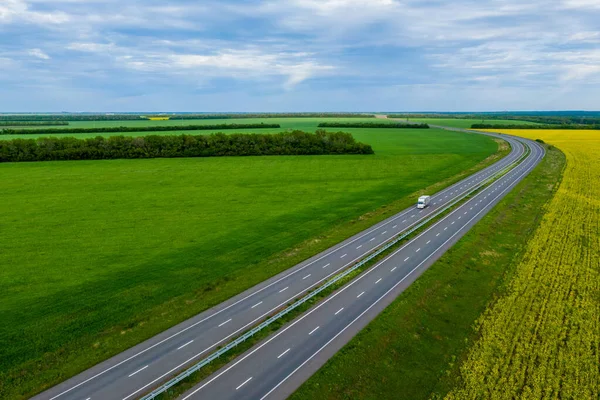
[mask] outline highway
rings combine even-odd
[[[268,280],[221,304],[182,323],[42,393],[34,398],[47,400],[62,399],[94,400],[99,399],[135,399],[205,356],[277,310],[351,265],[388,240],[415,225],[466,192],[479,183],[519,159],[525,153],[525,147],[520,140],[502,135],[511,145],[511,153],[493,165],[433,195],[431,206],[423,210],[411,207]],[[418,258],[429,253],[435,243],[446,236],[440,233],[439,237],[433,238],[414,255],[408,256],[407,262],[387,276],[382,276],[377,288],[384,288]],[[360,306],[348,304],[336,317],[344,318]],[[324,324],[310,337],[321,338],[332,328]],[[365,290],[357,305],[373,299],[373,290]],[[299,353],[290,351],[281,361],[299,357]],[[243,387],[254,388],[259,380],[254,378]],[[219,386],[215,383],[205,388],[208,392]],[[447,233],[453,232],[460,224],[456,224]],[[469,218],[466,213],[463,222]]]
[[[182,399],[283,399],[288,396],[392,301],[421,274],[438,259],[492,208],[537,165],[544,155],[544,149],[535,142],[521,140],[532,150],[527,158],[517,167],[471,198],[442,219],[310,310],[205,380],[184,395]]]

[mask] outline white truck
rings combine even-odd
[[[426,207],[430,204],[431,197],[427,195],[426,195],[418,197],[418,201],[417,208],[422,209]]]

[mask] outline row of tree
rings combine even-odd
[[[351,134],[342,132],[328,132],[318,129],[314,134],[300,131],[272,134],[234,134],[228,135],[221,133],[206,135],[151,135],[139,137],[113,136],[106,138],[102,136],[87,139],[46,137],[31,139],[14,139],[0,142],[0,162],[75,160],[124,159],[149,158],[196,157],[239,156],[283,155],[363,154],[374,154],[371,146],[356,141]]]
[[[13,127],[14,126],[35,126],[33,127],[42,126],[63,126],[70,125],[68,121],[0,121],[0,127],[7,126]]]
[[[429,129],[429,124],[407,124],[403,123],[381,122],[325,122],[323,123],[319,123],[318,127],[323,128],[391,128],[398,129],[396,128],[419,129]]]
[[[253,118],[374,118],[373,114],[351,113],[260,113],[210,114],[190,113],[188,114],[160,114],[156,115],[144,114],[50,114],[38,115],[34,114],[20,115],[0,115],[0,121],[111,121],[147,119],[153,117],[167,117],[172,120],[207,119],[230,119]]]
[[[242,129],[253,129],[280,128],[280,124],[272,124],[256,123],[254,124],[229,124],[207,125],[180,125],[152,126],[141,126],[127,127],[123,126],[117,127],[85,128],[49,129],[38,129],[34,130],[28,129],[8,129],[0,130],[0,134],[6,135],[43,134],[73,134],[96,133],[133,132],[153,132],[176,131],[205,130],[219,130]]]
[[[472,124],[471,127],[473,129],[529,129],[562,130],[596,130],[600,129],[600,126],[588,125],[576,125],[572,124],[552,125],[519,124],[487,124],[479,123],[477,124]]]
[[[471,119],[480,120],[484,124],[486,120],[490,121],[499,120],[513,120],[517,123],[520,121],[532,122],[542,124],[568,125],[572,124],[581,125],[600,125],[600,112],[580,112],[574,111],[572,112],[549,112],[507,113],[432,113],[410,114],[391,114],[387,116],[388,118],[405,119],[443,118],[444,119]]]

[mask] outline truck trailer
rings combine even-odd
[[[429,206],[431,197],[427,195],[426,195],[418,197],[418,201],[417,208],[422,209],[428,206]]]

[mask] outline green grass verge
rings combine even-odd
[[[366,161],[362,156],[236,157],[213,159],[174,159],[12,163],[0,164],[0,189],[4,195],[0,209],[0,292],[0,398],[24,398],[53,385],[240,292],[414,203],[416,194],[428,186],[431,192],[457,180],[463,171],[473,167],[495,152],[498,146],[487,137],[437,130],[385,130],[351,129],[353,136],[372,145],[377,153]]]
[[[553,195],[565,164],[564,154],[552,148],[540,165],[510,193],[463,238],[338,353],[291,396],[291,400],[316,399],[424,399],[445,394],[452,388],[459,375],[458,365],[476,336],[472,328],[476,320],[489,304],[502,293],[520,258],[520,253],[541,220],[545,204]]]

